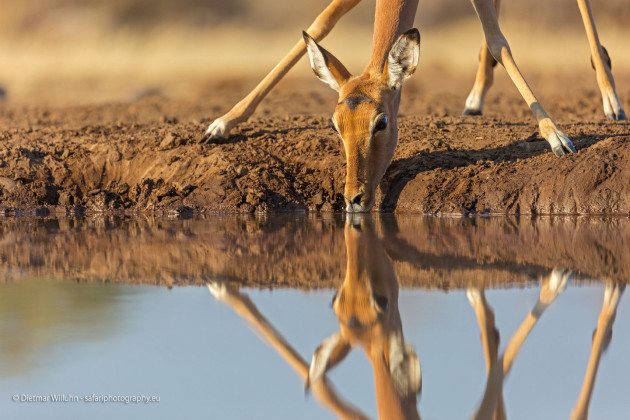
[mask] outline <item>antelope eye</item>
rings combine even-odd
[[[374,131],[376,132],[381,131],[386,129],[388,121],[387,116],[383,115],[379,117],[374,126]]]
[[[329,120],[330,126],[332,129],[334,131],[338,133],[338,130],[336,128],[334,123],[332,119]]]
[[[384,296],[374,296],[374,301],[376,305],[376,309],[380,312],[383,313],[387,312],[389,308],[388,302],[388,298]]]

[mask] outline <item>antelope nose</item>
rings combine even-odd
[[[361,323],[356,316],[352,315],[348,321],[348,327],[354,329],[358,329],[362,327]]]
[[[350,200],[350,204],[360,204],[360,202],[364,194],[362,193],[358,193]]]

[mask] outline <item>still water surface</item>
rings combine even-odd
[[[441,419],[488,418],[504,412],[509,419],[552,419],[573,418],[626,419],[630,410],[630,312],[623,285],[628,280],[630,224],[629,219],[444,219],[388,216],[344,220],[343,216],[313,217],[215,217],[203,219],[2,219],[0,227],[0,419],[172,419],[237,419],[406,418]],[[152,402],[132,402],[135,397],[160,399]],[[103,396],[120,401],[101,402]],[[308,375],[310,390],[304,393]]]

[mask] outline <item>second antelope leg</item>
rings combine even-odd
[[[301,38],[292,49],[256,87],[243,99],[224,115],[218,118],[209,126],[201,140],[204,143],[227,138],[231,130],[238,124],[247,120],[254,112],[259,104],[272,89],[299,60],[307,52],[304,42]],[[361,0],[333,0],[307,30],[310,36],[318,41],[324,38],[332,29],[339,19],[357,4]]]
[[[308,377],[309,365],[290,344],[260,312],[248,296],[240,292],[236,287],[216,281],[208,281],[207,285],[210,292],[216,299],[227,304],[253,327],[304,380]],[[367,420],[368,418],[356,408],[343,400],[325,378],[313,386],[313,395],[342,419]]]
[[[503,384],[525,340],[546,308],[551,304],[564,289],[572,276],[572,272],[559,269],[553,269],[550,275],[546,276],[542,279],[539,298],[534,307],[521,324],[508,343],[502,356],[498,358],[499,334],[495,327],[495,317],[485,298],[484,290],[471,289],[467,290],[467,296],[477,316],[481,331],[481,337],[486,357],[488,376],[485,392],[479,408],[473,418],[478,419],[506,419],[506,413],[502,392]]]
[[[530,312],[514,334],[506,346],[503,357],[503,370],[507,376],[519,351],[523,343],[544,311],[565,289],[573,274],[573,272],[560,269],[554,268],[550,274],[542,279],[541,284],[541,288],[538,300],[531,312]]]
[[[483,398],[478,409],[472,418],[476,420],[495,419],[500,420],[505,418],[505,410],[502,392],[504,377],[502,357],[498,357],[499,344],[500,336],[495,324],[495,316],[485,297],[485,293],[483,289],[470,288],[466,291],[468,299],[475,312],[480,329],[482,345],[486,361],[487,375],[486,387],[484,393]]]
[[[493,72],[497,62],[489,51],[484,36],[479,56],[479,63],[473,87],[466,100],[463,115],[482,115],[485,97],[491,86],[493,81]],[[499,15],[500,0],[494,0],[494,4],[497,16]]]
[[[585,377],[579,397],[571,415],[571,420],[584,420],[588,418],[588,410],[602,353],[606,350],[612,338],[612,328],[615,320],[618,303],[625,286],[610,283],[606,285],[603,303],[596,329],[593,336],[592,350],[589,359]]]
[[[603,104],[604,112],[608,119],[613,120],[626,120],[626,115],[617,96],[614,81],[611,70],[610,59],[607,53],[600,43],[595,24],[590,4],[588,0],[578,0],[578,4],[584,24],[591,51],[592,63],[596,73],[597,82],[601,92]]]
[[[546,139],[555,154],[559,156],[569,153],[576,153],[575,149],[568,137],[560,130],[538,101],[531,89],[520,72],[513,58],[507,41],[501,31],[498,22],[495,8],[491,0],[471,0],[481,22],[483,28],[488,49],[496,60],[503,65],[512,80],[531,110],[538,122],[540,134]]]

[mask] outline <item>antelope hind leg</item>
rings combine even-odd
[[[591,63],[596,73],[597,82],[601,92],[603,104],[604,112],[607,118],[611,120],[626,120],[626,114],[619,100],[616,92],[615,85],[611,70],[611,61],[607,51],[601,44],[598,36],[592,11],[588,0],[578,0],[578,4],[585,28],[591,51]]]
[[[493,79],[494,68],[498,62],[492,56],[488,49],[484,37],[479,55],[479,63],[475,79],[474,84],[465,102],[465,108],[462,115],[468,115],[477,116],[483,114],[483,108],[486,95],[492,85]],[[497,15],[499,14],[500,0],[494,0],[494,4]]]
[[[492,0],[471,0],[481,22],[489,50],[494,58],[503,65],[511,79],[532,111],[539,124],[540,133],[550,145],[555,155],[560,156],[566,153],[576,153],[575,149],[568,137],[559,129],[538,101],[522,75],[513,58],[507,41],[500,30],[495,9]]]

